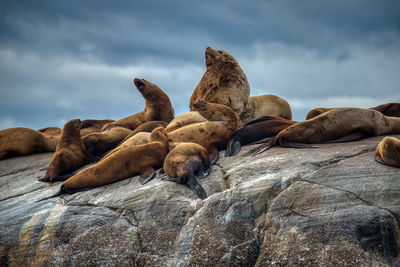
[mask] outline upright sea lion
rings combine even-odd
[[[383,164],[392,166],[396,167],[400,167],[400,140],[394,137],[387,136],[382,139],[379,143],[376,149],[375,156],[375,160]]]
[[[94,162],[99,159],[89,154],[86,149],[82,142],[80,130],[81,122],[79,119],[73,119],[65,124],[63,128],[61,137],[57,145],[55,153],[53,155],[45,176],[38,180],[43,181],[65,180],[67,178],[63,176],[69,174],[72,172],[89,163]]]
[[[192,111],[195,110],[194,104],[199,100],[215,103],[223,104],[229,107],[240,117],[246,106],[249,100],[250,88],[245,74],[234,57],[224,50],[215,50],[209,47],[208,47],[205,52],[206,71],[193,93],[191,97],[189,106]]]
[[[400,133],[400,118],[396,117],[388,117],[377,111],[372,109],[346,108],[335,108],[311,119],[291,125],[276,135],[275,138],[263,145],[252,150],[249,154],[260,153],[274,145],[279,145],[285,147],[311,147],[304,144],[328,142],[342,142],[358,140],[362,138],[387,134],[393,134]]]
[[[62,131],[63,130],[58,127],[48,127],[40,129],[38,131],[44,134],[52,136],[61,136]]]
[[[191,112],[187,112],[183,113],[176,117],[167,125],[166,130],[167,132],[171,132],[181,127],[196,123],[205,122],[207,121],[199,112],[195,111],[189,111]]]
[[[165,128],[167,126],[167,122],[163,121],[150,121],[142,124],[130,133],[123,141],[123,142],[130,138],[138,133],[143,132],[150,133],[156,128],[161,126]]]
[[[251,96],[247,105],[244,112],[241,114],[240,119],[242,123],[246,123],[252,120],[262,116],[270,116],[279,117],[290,120],[292,119],[292,114],[290,106],[288,102],[284,99],[275,95],[261,95],[259,96]]]
[[[225,156],[233,156],[237,154],[240,150],[241,146],[256,142],[266,138],[274,136],[284,129],[298,122],[288,120],[278,117],[268,116],[263,116],[244,124],[246,125],[235,131],[229,139],[225,152]]]
[[[106,120],[87,119],[88,120],[83,120],[81,123],[80,130],[81,128],[80,133],[82,137],[93,132],[100,132],[104,125],[108,123],[114,122],[114,120],[104,119]]]
[[[81,138],[86,148],[89,153],[96,156],[100,156],[110,150],[114,148],[132,132],[131,130],[125,127],[119,126],[115,126],[101,132],[93,132]]]
[[[193,104],[194,108],[208,121],[205,122],[197,123],[185,126],[168,133],[169,139],[173,148],[178,142],[191,142],[199,144],[206,148],[212,158],[218,155],[217,150],[221,150],[225,148],[228,139],[237,128],[238,124],[238,118],[235,112],[227,106],[221,104],[209,103],[200,100]]]
[[[135,114],[105,125],[102,130],[103,131],[113,126],[124,126],[128,127],[132,130],[134,130],[140,125],[146,122],[151,121],[161,121],[170,122],[174,117],[174,110],[168,97],[158,86],[150,82],[143,79],[135,78],[134,83],[139,91],[145,99],[145,106],[144,111]]]
[[[150,143],[141,145],[129,146],[114,153],[111,153],[102,159],[96,164],[79,172],[62,183],[59,191],[51,197],[57,196],[64,193],[71,193],[78,190],[86,188],[98,187],[122,180],[135,175],[140,174],[139,180],[143,184],[148,182],[154,177],[155,169],[161,167],[166,156],[169,150],[167,133],[164,128],[158,127],[152,131],[150,138]]]
[[[379,106],[368,108],[371,109],[376,110],[380,112],[386,116],[399,117],[400,117],[400,103],[386,103],[388,104],[377,105]],[[334,108],[317,108],[310,110],[306,117],[307,120],[333,109]]]
[[[0,130],[0,159],[3,159],[16,156],[30,155],[31,154],[46,152],[54,152],[56,148],[59,136],[53,136],[47,135],[35,130],[21,127],[11,128]]]
[[[209,155],[206,149],[200,145],[195,143],[181,143],[169,152],[164,161],[163,167],[166,177],[160,179],[171,181],[178,183],[186,183],[192,191],[200,198],[203,199],[207,198],[206,190],[197,182],[196,177],[203,178],[207,176],[210,172],[210,162]]]

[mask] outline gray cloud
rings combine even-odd
[[[296,121],[303,119],[307,110],[317,106],[355,106],[366,107],[387,102],[400,102],[398,86],[400,66],[400,5],[398,1],[374,1],[370,0],[334,1],[245,1],[241,0],[212,2],[164,1],[86,1],[77,3],[50,1],[3,1],[0,10],[0,128],[19,126],[38,128],[52,125],[61,126],[71,118],[110,118],[115,119],[135,113],[143,109],[144,101],[131,82],[134,77],[142,77],[159,85],[170,97],[177,115],[187,110],[190,96],[205,70],[204,61],[204,51],[207,46],[224,49],[236,57],[249,79],[252,95],[266,94],[270,93],[279,95],[290,101]]]

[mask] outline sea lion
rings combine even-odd
[[[87,119],[88,120],[83,120],[81,123],[80,130],[81,128],[80,133],[82,137],[89,134],[93,132],[100,132],[104,125],[108,123],[114,122],[114,120],[104,119],[106,120]]]
[[[262,116],[270,116],[279,117],[290,120],[292,119],[292,114],[290,106],[288,102],[284,99],[278,96],[274,95],[262,95],[258,96],[251,96],[246,107],[244,112],[240,115],[240,120],[242,123],[246,123],[252,120]]]
[[[362,138],[387,134],[395,134],[400,133],[400,118],[396,117],[388,117],[377,111],[372,109],[348,108],[335,108],[311,119],[291,125],[279,133],[272,139],[265,144],[250,151],[248,155],[262,152],[274,145],[279,145],[285,147],[311,147],[307,144],[327,142],[338,142],[355,141]]]
[[[171,104],[169,97],[156,85],[144,79],[135,78],[134,83],[139,91],[145,99],[145,106],[144,111],[132,115],[111,123],[107,123],[102,129],[103,131],[113,126],[124,126],[128,127],[132,130],[134,130],[140,125],[146,122],[151,121],[161,121],[170,122],[174,117],[174,110]]]
[[[245,124],[244,126],[234,132],[229,139],[225,152],[225,156],[233,156],[237,154],[240,150],[241,146],[253,143],[269,137],[273,137],[274,136],[284,129],[298,122],[288,120],[278,117],[268,116],[262,116]]]
[[[245,74],[234,57],[224,50],[215,50],[209,47],[208,47],[205,52],[206,71],[192,94],[189,105],[191,111],[195,110],[194,104],[199,100],[215,103],[223,104],[229,107],[240,117],[243,111],[244,111],[249,99],[250,87]]]
[[[196,123],[205,122],[207,121],[199,112],[195,111],[188,111],[190,112],[185,112],[176,117],[167,125],[166,130],[167,132],[171,132],[181,127]]]
[[[221,104],[209,103],[200,100],[193,104],[193,106],[207,121],[205,122],[197,123],[185,126],[168,133],[172,148],[174,148],[178,142],[191,142],[199,144],[206,148],[209,153],[211,158],[213,158],[218,155],[217,150],[221,150],[225,148],[228,139],[237,128],[239,121],[235,112],[227,106]]]
[[[114,153],[111,153],[102,159],[96,164],[77,173],[62,183],[59,191],[51,197],[55,197],[64,193],[71,193],[86,188],[90,188],[102,186],[115,182],[140,174],[139,181],[144,184],[151,180],[155,174],[155,168],[161,167],[166,156],[169,150],[167,133],[164,128],[158,127],[152,131],[150,138],[150,142],[147,144],[133,146],[129,146]]]
[[[101,132],[93,132],[81,138],[86,148],[89,153],[96,156],[100,156],[110,150],[114,148],[132,132],[131,130],[125,127],[121,126],[115,126]]]
[[[107,152],[107,156],[121,149],[123,149],[128,146],[136,145],[140,145],[145,144],[150,142],[150,139],[151,133],[145,132],[138,132],[138,133],[123,141],[116,147],[108,153]]]
[[[63,130],[58,127],[48,127],[40,129],[38,131],[44,134],[52,136],[61,136],[62,131]]]
[[[138,133],[143,132],[150,133],[156,128],[161,126],[165,128],[167,126],[167,122],[163,121],[150,121],[144,123],[139,126],[128,135],[123,141],[123,142],[130,138]]]
[[[60,136],[53,136],[47,135],[35,130],[21,127],[11,128],[0,130],[0,159],[3,159],[11,157],[27,155],[38,153],[47,152],[54,152],[56,148]]]
[[[168,153],[164,161],[163,170],[166,175],[160,179],[171,181],[178,183],[185,183],[199,198],[203,199],[207,198],[206,190],[197,182],[196,177],[203,178],[207,176],[210,172],[210,161],[208,153],[206,149],[200,145],[195,143],[181,143]]]
[[[377,105],[379,106],[368,108],[371,109],[376,110],[380,112],[386,116],[399,117],[400,117],[400,103],[385,103],[387,104]],[[308,112],[307,117],[306,115],[306,120],[310,119],[328,111],[334,109],[332,108],[315,108]]]
[[[394,137],[387,136],[382,139],[379,143],[376,149],[375,156],[375,160],[383,164],[392,166],[396,167],[400,167],[400,140]]]
[[[82,142],[80,130],[81,122],[79,119],[73,119],[66,123],[63,128],[61,137],[57,145],[55,153],[53,155],[45,176],[39,180],[45,182],[59,180],[64,180],[68,177],[65,176],[85,165],[98,160],[98,158],[93,156],[88,153],[85,147]]]

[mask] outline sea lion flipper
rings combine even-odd
[[[258,144],[262,144],[268,142],[271,138],[272,137],[268,137],[264,138],[260,140],[250,143],[250,145]]]
[[[141,173],[141,174],[139,178],[140,183],[143,185],[152,180],[155,175],[155,171],[153,167],[149,166],[148,168],[144,169]]]
[[[207,194],[203,187],[197,181],[195,177],[190,175],[187,180],[187,184],[192,191],[201,199],[203,199],[207,198]]]
[[[50,182],[51,181],[51,177],[47,175],[44,176],[38,179],[38,181],[45,182]]]
[[[387,165],[384,161],[380,154],[379,153],[375,153],[374,157],[375,161],[378,161],[376,162],[380,163],[384,165]]]
[[[225,157],[234,156],[240,151],[241,147],[241,143],[239,141],[232,139],[230,139],[228,144],[226,148],[226,150],[224,155]]]
[[[224,156],[227,157],[232,156],[233,144],[234,144],[236,140],[231,137],[233,136],[231,136],[228,142],[226,147]]]
[[[249,156],[253,156],[261,153],[269,149],[273,146],[274,146],[275,142],[274,143],[275,139],[274,137],[267,142],[248,151],[248,152],[242,155],[246,157]]]
[[[160,176],[160,180],[164,181],[175,182],[176,182],[176,180],[172,178],[165,174],[162,176]]]
[[[204,163],[203,159],[200,159],[200,164],[199,169],[197,173],[197,177],[198,179],[202,179],[206,177],[210,174],[211,170],[211,168],[209,167],[207,168],[204,164]]]

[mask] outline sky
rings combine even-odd
[[[36,129],[51,126],[61,127],[71,119],[118,119],[144,110],[144,100],[133,84],[133,78],[143,78],[156,84],[169,96],[177,115],[189,110],[189,98],[205,71],[204,51],[209,46],[215,49],[224,49],[236,58],[246,75],[250,85],[250,95],[275,94],[287,100],[291,107],[294,121],[304,120],[307,112],[316,107],[337,107],[341,106],[366,108],[389,102],[400,102],[400,1],[364,0],[314,0],[296,1],[276,0],[164,1],[160,0],[132,1],[89,0],[83,1],[38,0],[33,1],[0,0],[0,129],[15,127],[26,127]]]

